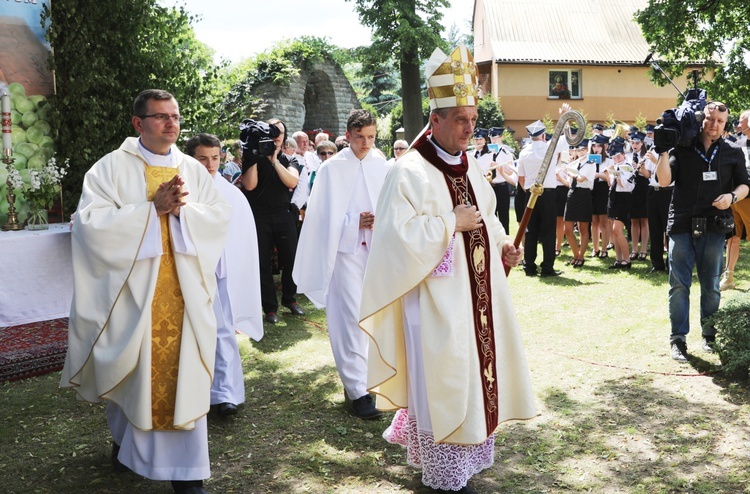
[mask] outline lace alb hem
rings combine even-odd
[[[422,484],[435,489],[452,490],[457,491],[463,488],[472,476],[491,466],[494,462],[494,433],[483,444],[467,446],[435,443],[433,433],[418,430],[416,418],[409,416],[407,409],[400,409],[396,413],[390,426],[384,431],[383,436],[385,440],[393,444],[398,444],[407,447],[407,464],[422,468]]]

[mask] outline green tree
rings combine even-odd
[[[156,0],[114,0],[106,2],[92,2],[84,0],[55,0],[44,6],[43,21],[48,22],[47,37],[53,49],[50,64],[56,76],[56,94],[50,98],[52,125],[57,130],[56,147],[59,160],[70,159],[70,170],[63,183],[65,210],[76,208],[84,174],[93,163],[119,146],[124,138],[135,134],[130,119],[133,99],[141,90],[156,87],[173,92],[179,103],[186,122],[182,128],[197,132],[210,129],[215,119],[209,103],[218,68],[212,63],[212,51],[196,39],[190,24],[194,19],[182,8],[167,8],[159,5]]]
[[[722,100],[736,111],[750,107],[750,95],[747,90],[747,82],[750,78],[750,65],[747,61],[747,54],[750,49],[750,24],[746,21],[750,16],[750,4],[739,0],[701,0],[693,2],[678,0],[649,0],[648,6],[636,13],[636,20],[641,26],[644,35],[661,67],[673,78],[682,74],[691,63],[704,64],[701,75],[712,69],[717,70],[712,80],[700,80],[700,86],[706,89],[711,99]],[[652,71],[652,79],[661,85],[669,83],[658,71]]]
[[[411,141],[419,132],[425,124],[421,109],[422,99],[420,60],[428,58],[435,47],[444,45],[440,35],[442,14],[438,9],[449,5],[448,0],[347,0],[354,2],[363,25],[373,28],[372,44],[366,51],[371,60],[384,62],[393,55],[398,64],[401,76],[403,115],[403,123],[406,139]]]
[[[359,99],[363,103],[371,105],[376,108],[378,114],[386,114],[390,112],[401,99],[399,95],[400,83],[396,73],[393,68],[391,63],[378,63],[374,65],[363,63],[357,72],[358,77],[355,84],[356,88],[362,93]]]
[[[477,107],[478,117],[476,127],[479,128],[502,127],[504,124],[504,115],[500,106],[499,100],[491,97],[486,97],[479,100]]]

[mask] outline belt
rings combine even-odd
[[[652,189],[658,192],[658,191],[663,190],[669,190],[673,189],[673,186],[659,187],[661,186],[652,186]]]

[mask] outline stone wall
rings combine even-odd
[[[287,85],[264,84],[256,89],[252,95],[262,99],[264,103],[258,117],[261,121],[277,117],[286,123],[289,135],[298,130],[311,131],[323,128],[332,134],[331,139],[345,133],[347,117],[352,108],[360,108],[357,97],[350,83],[339,66],[331,61],[315,63],[310,71],[303,71]]]

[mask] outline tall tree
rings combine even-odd
[[[747,20],[750,16],[750,3],[742,0],[701,0],[690,2],[679,0],[649,0],[648,6],[636,13],[636,19],[641,26],[644,35],[661,66],[670,76],[681,75],[690,62],[704,64],[703,76],[707,70],[716,69],[713,79],[700,81],[700,86],[706,89],[711,99],[725,101],[736,116],[740,110],[750,108],[750,94],[747,90],[747,82],[750,78],[750,24]],[[663,85],[668,83],[658,71],[653,73],[653,79]]]
[[[120,145],[124,138],[134,134],[130,119],[133,99],[141,90],[156,87],[173,92],[180,104],[180,109],[186,120],[183,129],[197,131],[209,128],[214,117],[207,112],[207,103],[217,68],[213,65],[211,50],[197,40],[190,24],[193,19],[184,9],[163,7],[155,0],[113,0],[106,2],[92,2],[88,0],[55,0],[44,6],[43,18],[50,23],[46,35],[53,49],[50,65],[55,70],[56,94],[50,98],[52,123],[57,132],[56,152],[59,159],[70,158],[70,170],[63,183],[66,209],[75,208],[82,184],[83,175],[94,162]]]
[[[443,45],[440,37],[442,13],[438,9],[449,5],[448,0],[347,0],[354,2],[362,24],[373,28],[373,37],[371,46],[366,51],[369,58],[376,62],[384,62],[392,56],[397,60],[400,70],[405,136],[409,141],[417,135],[424,125],[421,106],[422,100],[420,62],[430,56],[435,47]]]

